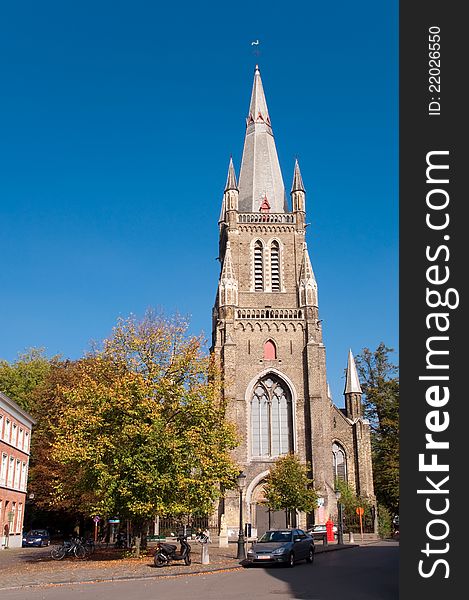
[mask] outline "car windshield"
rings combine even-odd
[[[291,541],[292,532],[287,530],[288,531],[269,531],[265,532],[263,536],[258,540],[260,543],[269,542],[287,542]]]
[[[27,535],[36,536],[42,536],[47,535],[47,532],[44,530],[33,530]]]

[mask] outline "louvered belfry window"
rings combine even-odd
[[[292,419],[292,402],[287,386],[281,379],[269,374],[261,379],[254,388],[251,400],[251,453],[253,457],[273,457],[283,455],[293,450]]]
[[[273,241],[271,247],[271,253],[270,257],[271,261],[271,287],[272,291],[280,291],[280,251],[278,242]]]
[[[264,291],[264,276],[263,253],[263,246],[260,241],[256,241],[254,248],[254,287],[255,291]]]

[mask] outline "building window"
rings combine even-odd
[[[3,439],[3,425],[4,419],[3,415],[0,415],[0,439]]]
[[[251,400],[251,453],[253,457],[273,457],[283,455],[293,450],[292,403],[286,384],[278,378],[270,374],[261,379],[255,386]]]
[[[258,240],[255,242],[254,249],[254,287],[255,291],[264,291],[264,274],[263,247],[262,242]]]
[[[24,435],[24,431],[21,427],[19,430],[18,444],[18,448],[21,450],[23,449]]]
[[[12,487],[13,483],[15,461],[14,457],[10,456],[9,460],[7,476],[7,487]]]
[[[21,462],[18,458],[16,461],[16,465],[14,479],[14,488],[16,489],[20,489],[20,484],[21,466]]]
[[[22,532],[22,528],[23,522],[22,524],[23,516],[23,505],[24,504],[20,503],[18,505],[18,509],[16,527],[16,533],[20,533]]]
[[[276,347],[275,343],[271,340],[269,340],[265,342],[264,347],[264,357],[263,355],[264,360],[274,360],[277,358]]]
[[[333,454],[333,461],[334,475],[335,481],[347,481],[347,475],[346,454],[344,448],[337,443],[334,443],[332,448]]]
[[[273,241],[271,245],[270,259],[271,269],[271,288],[273,292],[280,291],[280,250],[279,245],[277,241]]]
[[[6,442],[10,443],[11,426],[11,422],[7,417],[5,425],[5,429],[4,438]]]
[[[26,463],[22,462],[21,473],[21,479],[20,490],[25,491],[27,487],[27,474]]]
[[[2,454],[1,464],[0,469],[0,485],[4,485],[6,484],[7,472],[8,462],[8,458],[7,454]]]

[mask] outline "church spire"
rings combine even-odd
[[[272,213],[282,213],[287,211],[285,191],[266,101],[259,68],[256,64],[248,117],[246,121],[247,126],[239,179],[239,212],[259,212],[260,208],[265,197],[267,197]]]
[[[345,385],[344,394],[355,393],[362,394],[362,392],[359,380],[355,362],[351,349],[349,349],[347,369],[346,372],[346,380]]]
[[[348,360],[344,393],[345,399],[346,413],[347,417],[354,421],[363,415],[362,405],[361,401],[362,391],[359,380],[355,361],[351,349],[349,349]]]

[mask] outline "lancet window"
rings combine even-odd
[[[347,470],[346,455],[345,451],[343,447],[337,443],[334,443],[332,447],[333,457],[333,463],[334,475],[335,481],[347,481]]]
[[[284,455],[293,450],[292,401],[287,385],[279,377],[269,374],[258,381],[254,388],[251,400],[251,453],[253,457],[272,457]]]

